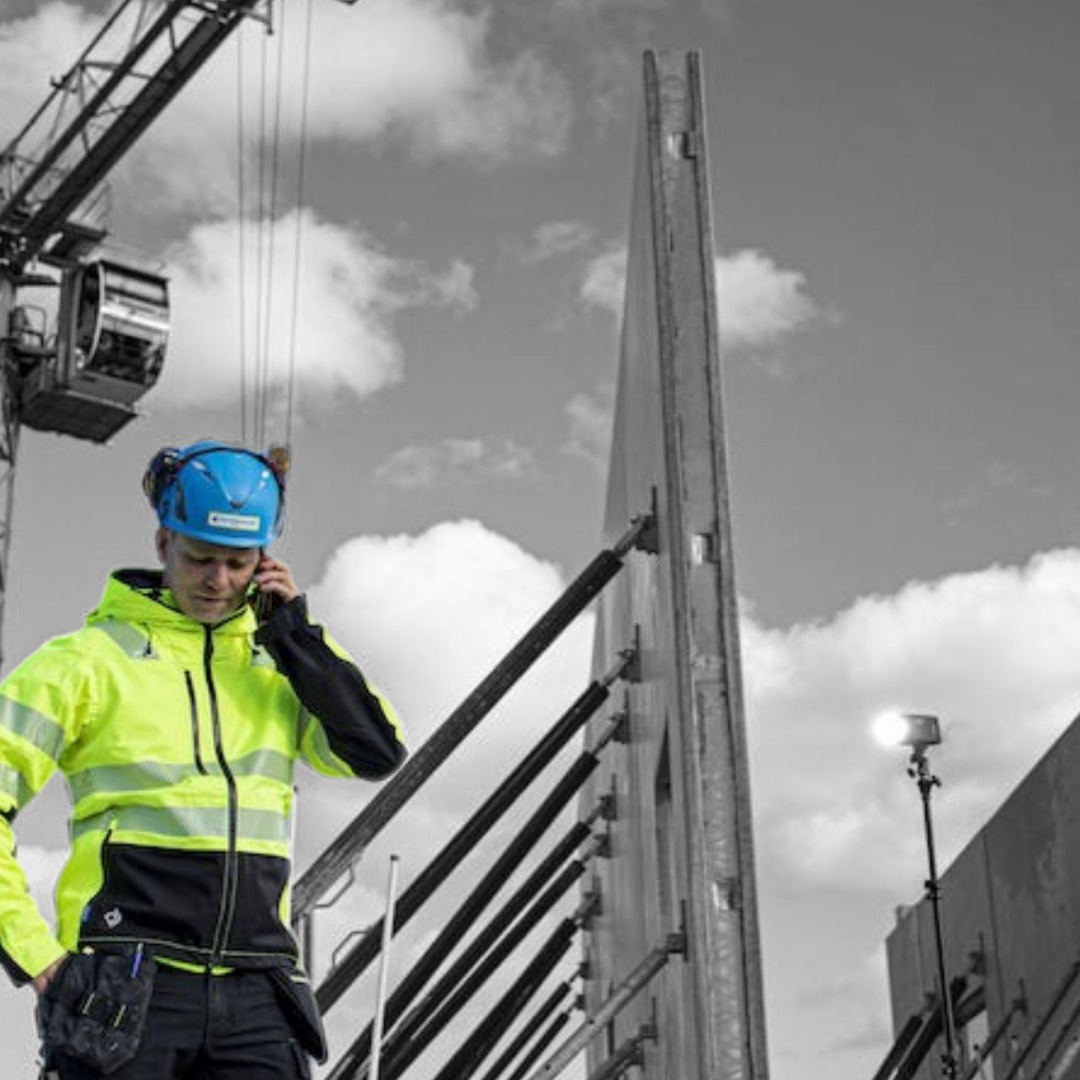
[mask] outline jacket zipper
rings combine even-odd
[[[185,669],[184,674],[189,703],[189,710],[193,747],[194,761],[198,772],[203,775],[207,775],[208,771],[202,759],[199,738],[198,710],[194,684],[191,672]]]
[[[203,662],[210,706],[215,754],[226,782],[228,794],[228,838],[223,877],[221,906],[211,949],[211,963],[218,965],[221,961],[235,913],[238,879],[237,833],[238,829],[238,796],[235,778],[227,762],[222,745],[219,710],[212,670],[213,648],[212,627],[205,626]]]

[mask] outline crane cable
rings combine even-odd
[[[236,152],[237,202],[238,318],[239,399],[241,442],[248,443],[246,426],[247,408],[246,400],[247,382],[246,368],[247,348],[246,323],[246,290],[244,284],[246,279],[245,236],[244,222],[245,214],[245,201],[244,92],[244,63],[243,34],[242,30],[237,36],[236,88],[237,134]]]
[[[268,106],[271,72],[266,34],[262,44],[257,149],[257,178],[255,195],[248,194],[244,164],[245,131],[248,126],[244,108],[243,36],[238,39],[237,88],[238,141],[237,193],[239,226],[238,232],[240,389],[239,400],[241,439],[247,442],[249,414],[251,419],[250,441],[258,445],[267,444],[271,417],[271,328],[274,312],[275,253],[278,227],[278,195],[282,134],[282,104],[286,38],[283,3],[274,82],[272,120]],[[285,446],[291,442],[300,295],[300,272],[307,143],[313,0],[307,0],[305,33],[303,42],[292,265],[292,293],[286,333],[278,336],[287,340],[286,369],[283,385],[283,406],[280,421]],[[253,311],[254,341],[249,340],[247,287],[248,201],[254,197],[255,254]]]
[[[272,312],[274,255],[276,235],[276,208],[281,86],[280,44],[285,40],[285,27],[281,26],[278,33],[279,44],[277,78],[274,88],[274,122],[272,135],[267,139],[269,58],[268,34],[263,36],[260,56],[259,130],[258,145],[259,159],[257,197],[256,254],[255,399],[255,441],[258,446],[265,443],[270,391],[270,321]],[[284,4],[281,10],[284,19]]]
[[[296,205],[293,264],[293,287],[290,336],[288,356],[288,371],[285,446],[291,446],[292,414],[295,386],[297,333],[300,301],[299,289],[306,173],[306,160],[309,100],[310,96],[310,64],[312,49],[313,0],[307,0],[301,86],[301,108],[298,153]]]

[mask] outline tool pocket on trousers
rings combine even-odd
[[[297,1071],[296,1074],[298,1080],[311,1080],[311,1068],[310,1059],[307,1053],[297,1041],[291,1041],[291,1046]]]
[[[321,1064],[327,1060],[328,1053],[322,1021],[312,989],[306,978],[292,971],[281,969],[271,969],[268,973],[278,994],[293,1031],[304,1051]]]
[[[38,1001],[38,1024],[46,1059],[53,1053],[62,1053],[86,1063],[104,1075],[113,1073],[135,1055],[144,1029],[156,967],[154,960],[139,948],[122,954],[86,953],[72,954]]]

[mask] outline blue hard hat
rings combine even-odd
[[[166,448],[158,452],[148,466],[143,482],[144,489],[163,527],[208,543],[241,548],[264,547],[280,533],[283,519],[284,493],[282,474],[268,458],[252,450],[213,440],[202,440],[184,448]]]

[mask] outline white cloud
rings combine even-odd
[[[569,93],[562,80],[537,52],[525,52],[472,80],[461,92],[437,103],[437,107],[412,121],[416,132],[414,145],[422,153],[445,155],[478,154],[483,162],[493,163],[510,158],[552,157],[564,149],[568,135],[572,110]]]
[[[744,250],[731,255],[717,258],[715,270],[721,340],[727,345],[752,347],[772,344],[810,323],[819,315],[818,307],[805,293],[805,277],[798,272],[781,269],[769,258],[756,251]]]
[[[480,166],[519,157],[551,156],[564,149],[571,117],[570,97],[562,76],[534,50],[499,59],[490,52],[489,13],[465,14],[443,0],[369,0],[361,5],[317,3],[313,11],[309,92],[306,99],[307,138],[365,142],[392,137],[423,156],[455,156]],[[275,4],[275,35],[251,19],[204,65],[132,149],[115,178],[122,197],[129,197],[134,184],[141,201],[223,214],[237,212],[238,173],[237,152],[238,83],[244,83],[244,117],[247,134],[246,187],[257,190],[255,145],[261,124],[260,88],[281,86],[281,104],[269,99],[264,113],[281,118],[282,160],[295,163],[302,114],[305,28],[302,7]],[[90,42],[103,21],[73,4],[51,1],[31,17],[0,24],[0,82],[8,136],[46,99],[49,75],[65,71]],[[134,25],[123,18],[94,54],[98,61],[116,60],[122,55]],[[145,57],[138,70],[148,72],[168,58],[164,42]],[[282,180],[282,197],[288,199],[294,182]],[[188,12],[178,25],[184,33],[194,17]],[[132,81],[128,98],[141,84]]]
[[[588,248],[593,242],[595,233],[591,226],[579,221],[554,221],[541,224],[534,230],[527,247],[522,253],[521,257],[523,264],[543,262],[557,256],[577,252]]]
[[[611,249],[592,259],[587,266],[581,283],[580,296],[586,307],[604,310],[621,320],[623,310],[626,278],[627,256],[625,247]]]
[[[915,899],[923,855],[920,829],[897,826],[918,819],[917,792],[904,774],[904,755],[879,748],[868,737],[870,719],[886,707],[940,714],[947,739],[933,757],[945,784],[936,799],[943,863],[954,857],[1079,710],[1080,684],[1074,645],[1080,630],[1080,550],[1061,550],[1037,556],[1025,567],[997,567],[907,586],[892,596],[863,598],[826,623],[771,630],[744,619],[744,654],[762,858],[778,861],[792,890],[829,886],[871,891],[897,899]]]
[[[569,425],[569,437],[564,448],[567,452],[588,462],[599,472],[606,472],[610,452],[615,394],[615,387],[611,384],[604,384],[593,394],[578,393],[568,403],[565,410]]]
[[[554,9],[561,17],[586,18],[593,19],[606,16],[612,8],[621,12],[659,10],[663,5],[664,0],[555,0]]]
[[[431,306],[447,307],[460,311],[474,311],[478,306],[479,300],[475,287],[475,269],[461,258],[455,258],[444,273],[412,273],[413,289],[410,299],[410,306],[422,303]]]
[[[419,536],[360,537],[343,544],[332,556],[321,581],[309,591],[313,611],[358,658],[373,680],[385,689],[406,720],[412,745],[419,745],[473,689],[565,588],[560,570],[472,520],[438,524]],[[492,776],[500,776],[514,753],[544,731],[588,682],[589,619],[577,621],[485,723],[480,759]],[[475,784],[469,779],[468,796],[475,795]]]
[[[5,143],[18,132],[50,93],[49,75],[59,76],[68,70],[90,42],[101,21],[77,5],[54,1],[43,3],[34,15],[21,19],[0,21],[0,98],[5,104],[0,120],[0,142]]]
[[[475,304],[470,268],[458,261],[441,274],[387,255],[365,234],[319,220],[311,211],[282,218],[274,230],[258,233],[254,224],[231,221],[200,225],[169,251],[173,328],[164,374],[149,399],[158,407],[233,403],[240,395],[240,332],[244,325],[244,361],[250,382],[257,366],[278,389],[287,382],[293,327],[293,285],[299,280],[295,327],[295,380],[298,400],[328,401],[342,391],[363,398],[402,378],[402,351],[393,329],[393,316],[404,308],[422,306],[469,308]],[[272,283],[258,295],[259,268],[277,266]],[[292,259],[298,223],[301,230],[299,269],[294,273]],[[240,292],[241,267],[245,267],[243,299]],[[241,232],[245,253],[241,260]]]
[[[468,14],[441,0],[374,0],[351,9],[325,5],[317,24],[314,45],[320,71],[312,87],[313,124],[316,135],[365,139],[397,128],[423,153],[479,154],[497,159],[522,152],[548,154],[561,150],[571,114],[567,89],[560,76],[534,52],[522,51],[504,62],[490,54],[490,12]]]
[[[956,526],[991,502],[1005,496],[1024,504],[1016,513],[1023,514],[1042,512],[1043,507],[1037,505],[1055,497],[1053,486],[1032,477],[1023,466],[1013,461],[997,459],[984,464],[960,493],[944,502],[942,507],[949,525]]]
[[[745,250],[716,258],[715,269],[720,343],[731,348],[758,348],[774,345],[823,316],[821,309],[805,292],[805,277],[800,273],[778,267],[774,261],[757,251]],[[582,279],[579,295],[584,306],[606,311],[620,320],[623,314],[628,254],[623,246],[606,251],[589,262]]]
[[[642,57],[645,41],[641,41],[637,47],[630,49],[613,40],[593,50],[589,64],[588,114],[601,131],[625,126],[627,116],[635,116],[639,108]]]
[[[519,480],[533,472],[534,466],[531,451],[513,441],[488,438],[447,438],[436,444],[408,446],[395,451],[376,470],[376,478],[390,486],[402,488],[421,488],[450,483],[465,483],[490,480]]]

